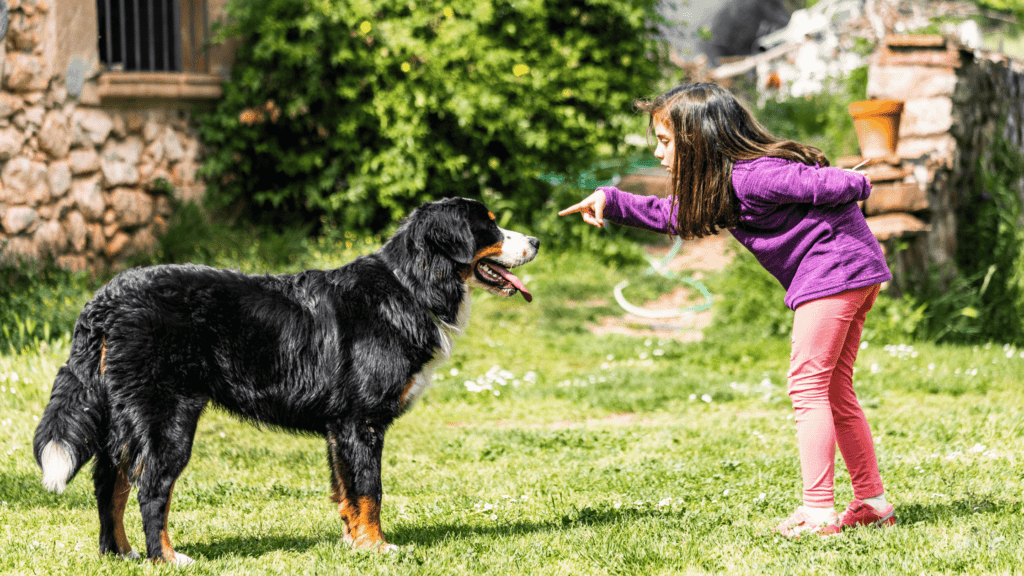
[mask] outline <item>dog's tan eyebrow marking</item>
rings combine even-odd
[[[488,215],[490,219],[492,221],[496,219],[496,218],[493,212],[489,211],[488,210]]]

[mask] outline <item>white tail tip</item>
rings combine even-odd
[[[40,462],[43,473],[42,484],[48,490],[53,492],[62,493],[66,487],[67,482],[74,468],[73,458],[62,442],[56,441],[49,441],[40,454]]]

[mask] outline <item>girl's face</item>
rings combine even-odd
[[[654,126],[654,131],[657,141],[657,145],[654,153],[655,157],[659,159],[662,166],[666,167],[666,170],[671,173],[675,158],[674,145],[674,135],[671,129],[666,125],[662,119],[655,119]]]

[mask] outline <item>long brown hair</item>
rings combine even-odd
[[[696,83],[679,86],[652,100],[635,102],[637,107],[650,115],[649,130],[653,131],[656,122],[661,122],[673,132],[675,154],[672,172],[672,202],[677,215],[676,233],[684,239],[699,238],[715,234],[721,229],[735,228],[739,223],[739,202],[731,182],[733,165],[737,161],[767,157],[776,157],[812,165],[828,166],[829,162],[820,149],[788,140],[782,140],[769,133],[731,93],[717,85],[709,83]]]

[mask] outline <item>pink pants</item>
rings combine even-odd
[[[879,292],[879,284],[809,301],[798,306],[795,313],[792,337],[792,351],[788,381],[788,392],[795,410],[798,443],[803,483],[803,504],[815,507],[834,506],[833,494],[835,450],[837,442],[850,474],[855,498],[862,499],[877,496],[884,492],[879,472],[870,429],[853,388],[853,368],[859,347],[864,321]]]

